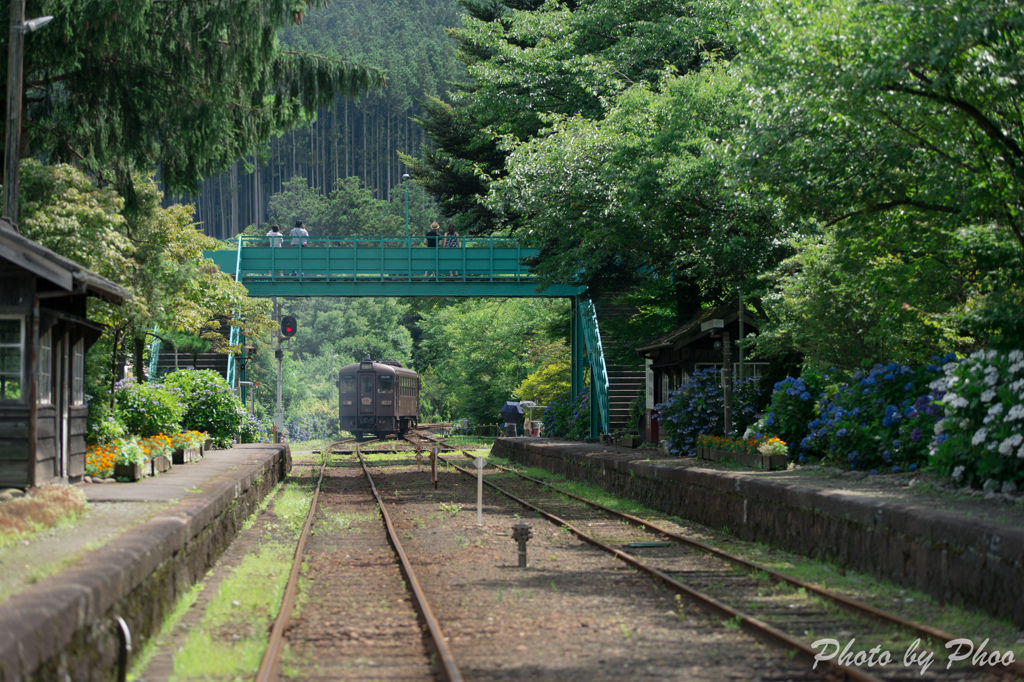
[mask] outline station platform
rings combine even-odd
[[[628,448],[541,438],[504,438],[496,440],[491,454],[525,465],[539,467],[629,498],[656,510],[725,531],[743,540],[759,542],[872,575],[931,595],[942,602],[976,609],[1024,626],[1024,494],[971,491],[951,487],[925,474],[869,475],[811,466],[782,471],[758,471],[690,458],[666,458],[655,448]]]
[[[4,583],[6,598],[0,602],[0,682],[19,680],[85,680],[116,679],[121,647],[119,617],[126,622],[135,646],[155,633],[179,597],[204,576],[262,500],[291,471],[291,456],[287,445],[252,444],[211,451],[201,459],[135,483],[93,483],[81,485],[91,506],[87,514],[73,525],[2,551],[0,565],[4,573],[25,573],[24,580]],[[67,567],[39,580],[33,579],[33,561]]]

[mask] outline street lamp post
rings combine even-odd
[[[42,27],[52,20],[53,16],[44,16],[26,22],[24,18],[24,0],[10,0],[10,21],[7,88],[7,110],[3,180],[3,200],[2,213],[16,228],[18,209],[18,178],[19,162],[23,72],[23,47],[25,34]]]
[[[405,186],[405,219],[406,237],[407,247],[409,244],[409,222],[408,187],[408,182],[411,176],[407,173],[402,175]]]

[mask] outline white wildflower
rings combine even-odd
[[[1024,379],[1020,379],[1015,381],[1010,384],[1010,388],[1013,392],[1017,392],[1024,388]]]
[[[948,404],[949,402],[957,400],[959,396],[955,393],[951,392],[946,394],[942,399]]]
[[[1010,408],[1003,422],[1010,422],[1019,420],[1024,418],[1024,404],[1016,404]]]
[[[983,418],[982,423],[985,425],[989,424],[996,420],[996,417],[992,415],[987,415],[987,416]]]
[[[996,396],[996,392],[991,389],[987,389],[982,393],[980,398],[982,403],[988,403],[992,401]]]
[[[1018,449],[1017,453],[1017,457],[1023,459],[1024,459],[1024,445],[1023,445]]]
[[[990,451],[994,450],[998,445],[998,442],[994,441],[991,441],[986,447],[987,450]]]
[[[987,437],[987,431],[984,427],[977,430],[974,434],[971,442],[972,446],[977,446],[982,445],[985,441]]]
[[[947,403],[949,407],[959,409],[966,408],[969,404],[967,399],[959,396],[956,400],[951,403]]]
[[[998,374],[994,373],[987,373],[984,378],[984,383],[989,387],[995,386],[999,379]]]
[[[986,358],[987,360],[991,360],[997,356],[998,355],[998,351],[991,349],[986,354]]]
[[[963,473],[965,469],[964,465],[959,465],[954,468],[952,474],[952,478],[956,481],[960,481],[962,477]]]
[[[1008,369],[1008,373],[1012,375],[1018,373],[1022,370],[1024,370],[1024,361],[1017,361],[1010,365]]]
[[[1020,362],[1024,359],[1024,351],[1018,350],[1012,350],[1008,355],[1008,360],[1013,363]]]
[[[977,350],[968,357],[973,360],[979,360],[984,358],[984,350]]]
[[[988,409],[988,414],[993,416],[997,416],[1002,414],[1004,410],[1004,406],[1001,402],[997,402]]]
[[[945,429],[944,420],[940,420],[935,423],[933,429],[935,434],[938,435],[942,433]]]

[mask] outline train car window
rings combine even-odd
[[[389,393],[393,392],[393,376],[385,375],[378,375],[378,393]]]
[[[360,379],[360,383],[361,393],[373,393],[373,375],[366,375],[361,375]]]
[[[340,384],[340,392],[343,394],[350,394],[354,393],[356,388],[355,377],[352,375],[346,375],[341,377]]]

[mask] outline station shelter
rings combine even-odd
[[[86,305],[90,296],[118,305],[131,296],[129,291],[18,233],[6,220],[0,220],[0,487],[26,488],[51,483],[80,481],[85,472],[87,406],[84,391],[85,353],[99,338],[104,327],[86,318]]]
[[[748,352],[736,343],[740,339],[759,332],[761,321],[744,309],[742,313],[734,303],[701,310],[689,321],[656,338],[637,346],[635,351],[645,360],[646,380],[645,440],[656,443],[660,439],[656,406],[668,400],[670,392],[676,389],[695,372],[707,368],[722,369],[726,361],[724,353],[728,353],[733,378],[760,376],[767,371],[768,362],[752,362],[746,359]],[[723,341],[728,341],[728,345],[723,347]]]

